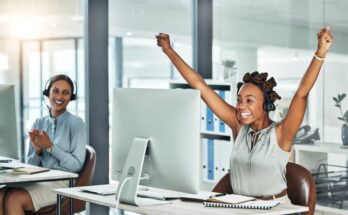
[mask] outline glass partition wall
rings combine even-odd
[[[244,73],[255,71],[266,72],[275,77],[278,83],[277,90],[282,97],[281,101],[277,103],[278,108],[272,117],[277,120],[281,119],[287,111],[289,103],[316,49],[316,32],[324,26],[330,26],[335,39],[316,84],[310,95],[307,110],[303,124],[319,129],[320,141],[326,143],[342,144],[341,135],[342,121],[338,120],[340,113],[332,98],[338,94],[347,93],[348,67],[348,16],[346,12],[348,2],[344,0],[315,0],[303,1],[285,0],[277,1],[213,0],[213,40],[212,55],[213,66],[212,75],[214,79],[231,81],[233,85],[242,78]],[[69,110],[84,118],[85,102],[84,39],[83,33],[85,1],[78,0],[74,1],[69,0],[35,1],[21,0],[17,1],[1,0],[0,6],[0,83],[15,84],[22,125],[22,136],[25,138],[35,119],[47,113],[47,108],[41,93],[48,78],[54,74],[63,73],[69,75],[77,82],[78,100],[69,105]],[[161,32],[170,33],[172,44],[175,49],[188,64],[192,65],[193,29],[193,0],[178,0],[174,1],[152,0],[143,1],[135,0],[109,0],[109,96],[113,87],[135,87],[168,88],[170,79],[182,78],[156,44],[155,35]],[[328,158],[328,162],[340,165],[346,165],[346,155],[331,154]],[[348,98],[342,101],[343,115],[348,108]]]

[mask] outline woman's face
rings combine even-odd
[[[49,99],[51,106],[51,115],[54,117],[58,116],[63,113],[65,112],[66,108],[70,101],[72,90],[69,84],[64,80],[61,80],[54,82],[51,87],[49,93]]]
[[[245,83],[240,89],[237,98],[237,103],[236,107],[237,113],[237,119],[243,124],[250,124],[256,122],[256,121],[264,118],[266,113],[263,108],[264,101],[264,97],[263,93],[259,88],[259,87],[254,84],[250,83]]]

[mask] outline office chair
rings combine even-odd
[[[316,201],[316,185],[311,173],[303,167],[297,164],[289,162],[287,165],[286,170],[287,190],[288,196],[293,204],[305,206],[309,207],[307,214],[314,214],[315,207]]]
[[[314,214],[315,207],[316,201],[316,187],[315,183],[311,174],[308,170],[301,166],[297,164],[289,162],[286,167],[287,192],[289,198],[292,203],[296,205],[306,206],[310,209],[306,214],[310,215]],[[214,187],[212,191],[214,192],[227,193],[232,193],[233,191],[230,182],[230,177],[228,172],[224,177],[222,177],[218,183]]]
[[[96,155],[95,151],[91,146],[87,145],[86,148],[86,157],[84,166],[79,175],[74,185],[75,187],[82,186],[86,186],[91,185],[94,173],[96,161]],[[48,206],[47,206],[43,208],[36,212],[26,212],[26,215],[56,215],[56,204]],[[85,210],[85,205],[87,204],[83,201],[73,199],[73,203],[74,209],[73,208],[74,213],[77,213],[82,211]],[[64,214],[69,214],[69,199],[65,197],[64,196],[61,202],[61,213]]]

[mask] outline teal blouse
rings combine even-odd
[[[42,130],[46,131],[52,143],[52,149],[50,154],[47,150],[43,149],[40,157],[35,153],[35,149],[30,141],[28,155],[28,163],[34,165],[48,168],[61,170],[78,173],[82,168],[84,164],[86,153],[86,126],[82,119],[66,111],[55,119],[50,116],[46,116],[36,120],[32,127],[42,131]]]

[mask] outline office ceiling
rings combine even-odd
[[[213,0],[214,10],[214,18],[228,22],[233,19],[241,19],[250,21],[257,20],[258,22],[273,23],[284,25],[290,25],[304,27],[315,27],[328,25],[343,33],[348,33],[348,15],[346,12],[348,8],[348,1],[344,0],[264,0],[260,1],[250,0]],[[83,34],[83,22],[84,0],[0,0],[0,36],[8,38],[18,37],[25,32],[21,32],[20,28],[30,22],[35,22],[40,24],[35,27],[43,30],[32,37],[37,37],[74,36]],[[128,19],[130,12],[137,18],[132,21],[141,20],[150,23],[157,23],[153,30],[156,30],[166,26],[168,21],[178,19],[176,23],[178,32],[182,28],[187,28],[187,24],[181,22],[180,17],[165,17],[171,15],[174,11],[177,13],[190,14],[192,0],[109,0],[110,9],[109,14],[112,18],[112,14],[119,14],[121,18],[126,17],[122,28],[126,31],[125,26],[128,26]],[[118,29],[119,22],[110,19],[110,29]],[[183,30],[181,34],[185,34],[188,30]],[[157,17],[150,17],[155,12]],[[137,23],[131,23],[133,27]],[[160,23],[161,19],[165,22]],[[184,18],[190,18],[190,16]]]
[[[302,26],[322,26],[323,24],[338,28],[341,31],[348,32],[348,16],[347,12],[348,8],[348,1],[342,0],[305,0],[307,1],[299,0],[264,0],[260,1],[250,0],[219,0],[214,1],[214,5],[221,10],[228,11],[227,16],[253,20],[261,20],[267,22],[272,22],[281,23],[289,25],[290,24]]]

